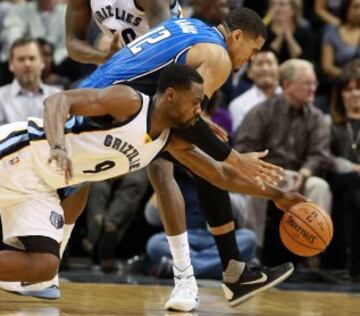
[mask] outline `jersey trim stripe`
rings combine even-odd
[[[18,150],[22,149],[30,144],[30,138],[28,133],[26,129],[23,130],[14,132],[13,132],[9,134],[6,138],[1,141],[0,142],[0,160],[13,153]]]
[[[115,81],[112,83],[113,85],[121,83],[127,81],[132,81],[147,75],[155,72],[169,65],[174,62],[174,59],[172,59],[170,60],[164,64],[156,68],[149,71],[136,76],[128,79],[123,79]]]

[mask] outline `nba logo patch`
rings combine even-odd
[[[20,162],[20,158],[17,156],[9,160],[9,162],[8,162],[10,166],[12,166]]]
[[[61,229],[64,225],[64,217],[60,214],[56,213],[55,211],[51,211],[50,220],[51,224],[57,229]]]

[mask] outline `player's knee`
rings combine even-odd
[[[31,282],[42,282],[50,280],[55,277],[58,272],[59,267],[60,263],[60,259],[54,255],[45,253],[47,254],[30,254],[32,263],[32,273]]]

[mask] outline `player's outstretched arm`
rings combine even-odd
[[[120,48],[119,43],[119,35],[114,36],[111,47],[108,51],[101,51],[92,46],[91,44],[86,41],[86,35],[91,22],[92,15],[89,1],[85,0],[72,0],[68,2],[66,14],[66,46],[69,56],[76,61],[84,63],[96,64],[98,65],[103,63]]]
[[[44,127],[47,139],[51,147],[58,146],[65,148],[65,143],[64,126],[69,114],[85,116],[91,116],[112,115],[117,121],[126,120],[129,116],[134,114],[140,109],[142,100],[140,96],[136,91],[129,87],[124,85],[118,85],[103,89],[78,89],[59,92],[45,99],[44,104]]]
[[[249,181],[248,178],[243,176],[236,163],[234,164],[235,161],[222,162],[216,161],[196,147],[177,137],[173,137],[167,148],[167,149],[176,159],[194,172],[199,176],[207,180],[213,184],[225,190],[236,192],[273,200],[279,208],[286,210],[295,204],[307,200],[306,198],[298,194],[285,192],[263,180],[261,185],[257,182]]]

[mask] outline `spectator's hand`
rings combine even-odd
[[[72,164],[71,160],[70,159],[67,154],[66,150],[62,148],[56,148],[50,150],[50,158],[48,159],[48,163],[54,165],[57,169],[57,171],[64,173],[65,179],[65,184],[69,185],[69,182],[73,175]]]
[[[302,195],[298,193],[290,192],[285,192],[282,198],[276,199],[274,199],[274,202],[277,207],[282,210],[286,212],[287,211],[294,205],[301,202],[309,202],[310,200]]]
[[[220,139],[225,142],[228,142],[228,135],[226,131],[221,127],[217,124],[212,121],[211,119],[204,115],[201,116],[208,125],[214,134]]]
[[[239,153],[233,150],[229,158],[233,155],[236,155],[234,163],[246,180],[255,183],[263,189],[265,189],[264,182],[274,185],[278,185],[279,181],[283,180],[283,169],[277,166],[266,162],[260,159],[268,155],[268,150],[261,152]]]

